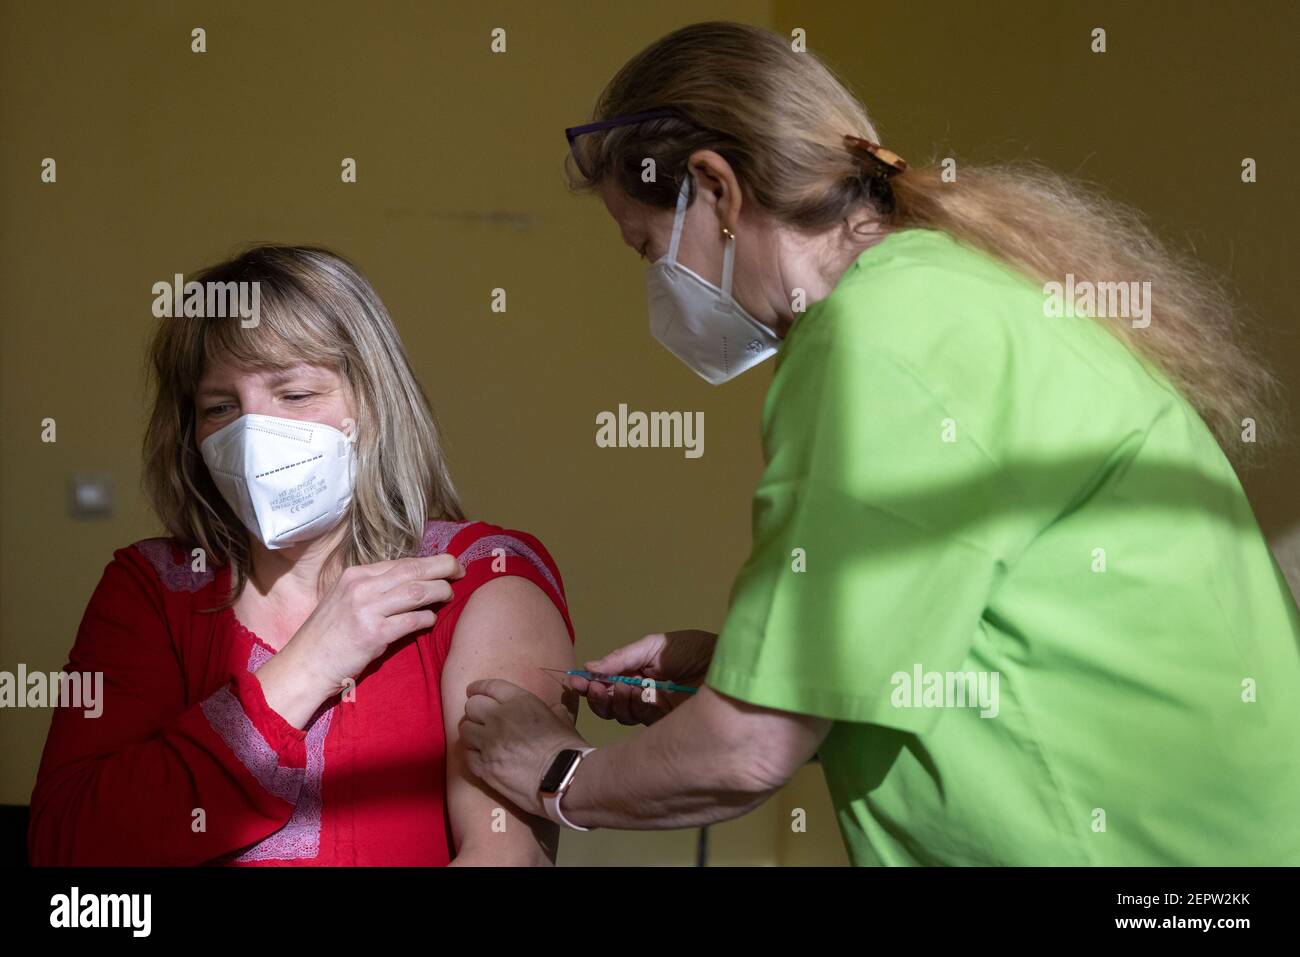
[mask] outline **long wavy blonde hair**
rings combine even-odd
[[[353,265],[335,253],[316,247],[259,245],[188,278],[197,283],[260,283],[259,323],[245,328],[240,316],[162,319],[150,349],[153,407],[143,443],[144,485],[154,510],[169,534],[189,546],[201,546],[214,564],[232,566],[230,604],[242,592],[249,570],[248,532],[214,485],[197,446],[195,394],[207,363],[223,358],[250,370],[279,370],[304,362],[333,368],[345,380],[353,403],[357,457],[356,486],[347,517],[350,532],[328,558],[319,582],[323,590],[346,567],[418,554],[427,518],[460,520],[464,517],[443,456],[438,430],[427,397],[414,376],[393,321],[372,286]]]
[[[1100,190],[1033,164],[963,167],[954,181],[945,181],[939,164],[914,165],[884,182],[875,161],[845,147],[845,134],[881,142],[864,106],[824,62],[810,52],[794,53],[785,37],[759,27],[711,21],[681,28],[645,48],[620,69],[596,100],[593,121],[669,108],[677,114],[580,136],[574,146],[582,165],[565,160],[569,188],[580,193],[595,190],[609,177],[629,197],[656,207],[672,209],[689,156],[698,149],[715,150],[731,164],[748,196],[779,222],[805,231],[825,230],[866,205],[886,228],[932,227],[991,255],[1039,283],[1063,282],[1067,274],[1102,282],[1149,281],[1155,290],[1148,327],[1110,320],[1103,325],[1158,368],[1200,414],[1230,459],[1246,463],[1258,446],[1283,435],[1277,381],[1240,336],[1241,314],[1223,285],[1200,264],[1162,245],[1140,213],[1105,197]],[[642,176],[645,158],[674,174],[646,182]],[[1255,443],[1242,441],[1245,418],[1255,422]]]

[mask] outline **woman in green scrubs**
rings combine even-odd
[[[1270,377],[1233,336],[1232,304],[1155,241],[1134,215],[1044,171],[915,169],[880,146],[864,110],[811,53],[792,54],[783,37],[739,24],[699,24],[673,33],[628,62],[599,99],[596,123],[572,135],[576,185],[599,192],[627,243],[649,260],[651,333],[710,382],[722,382],[778,352],[762,420],[766,467],[754,499],[754,549],[736,580],[722,633],[652,634],[588,667],[704,685],[693,697],[574,679],[597,714],[651,727],[614,746],[590,751],[572,727],[529,693],[499,680],[471,685],[464,735],[476,774],[522,808],[577,828],[678,828],[725,820],[756,807],[818,753],[854,864],[1300,864],[1300,616],[1231,466],[1264,433]]]

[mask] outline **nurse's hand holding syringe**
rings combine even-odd
[[[573,675],[567,677],[568,686],[585,696],[592,712],[604,719],[614,719],[625,725],[652,724],[689,698],[691,694],[669,690],[659,690],[664,682],[695,688],[702,685],[712,657],[717,635],[698,629],[651,634],[584,665],[585,670],[599,674],[628,676],[634,680],[630,683],[609,683]],[[647,696],[641,678],[655,679],[656,692]]]

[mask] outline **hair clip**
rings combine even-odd
[[[882,171],[885,176],[890,177],[904,171],[908,168],[907,162],[896,153],[880,145],[854,135],[844,135],[845,145],[851,150],[865,153],[885,167]]]

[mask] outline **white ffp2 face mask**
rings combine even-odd
[[[649,267],[647,274],[647,295],[651,333],[660,343],[705,380],[715,385],[728,381],[776,354],[780,339],[770,329],[748,314],[731,296],[735,241],[730,238],[725,245],[721,289],[677,261],[677,253],[685,216],[691,178],[687,174],[680,189],[668,254]]]
[[[349,437],[333,427],[319,423],[249,413],[219,429],[201,443],[201,454],[219,491],[250,532],[272,550],[310,540],[333,528],[345,515],[352,498],[355,480],[355,449]]]

